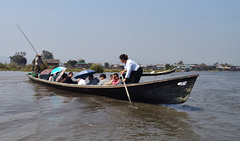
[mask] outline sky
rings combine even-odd
[[[56,59],[60,59],[62,63],[72,60],[84,59],[87,63],[91,62],[100,63],[108,62],[112,64],[119,63],[119,55],[123,53],[128,54],[129,58],[141,64],[155,64],[176,63],[182,60],[184,64],[203,63],[211,65],[217,62],[222,63],[227,63],[235,65],[240,65],[240,0],[67,0],[43,0],[39,1],[25,0],[0,0],[0,61],[5,62],[9,56],[13,55],[17,52],[25,51],[27,53],[26,57],[29,64],[36,54],[19,30],[16,25],[20,26],[39,53],[45,50],[51,51]]]

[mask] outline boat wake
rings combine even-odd
[[[204,109],[200,107],[196,107],[188,105],[180,105],[182,104],[178,105],[166,104],[160,104],[163,106],[170,107],[168,108],[173,108],[177,110],[184,111],[204,111]]]

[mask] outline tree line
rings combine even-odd
[[[27,64],[27,60],[25,56],[26,56],[26,52],[16,52],[14,55],[9,57],[10,59],[10,63],[18,66],[25,66]],[[45,59],[54,59],[54,57],[52,53],[46,50],[43,50],[41,54],[41,58],[44,60]],[[32,63],[33,63],[36,61],[33,59]]]
[[[65,63],[64,64],[65,67],[70,68],[77,68],[77,64],[79,63],[86,64],[86,68],[95,69],[93,70],[97,69],[102,70],[103,68],[110,69],[111,67],[109,63],[107,62],[104,63],[104,66],[93,64],[95,63],[86,63],[84,59],[80,59],[76,60],[69,60]],[[22,67],[26,65],[27,64],[27,60],[25,56],[26,56],[26,52],[16,52],[14,55],[9,57],[10,59],[10,63],[14,66],[18,66]],[[42,60],[49,59],[54,59],[54,56],[52,52],[45,50],[43,50],[41,54],[41,56]],[[178,63],[172,64],[168,64],[170,63],[165,64],[165,68],[166,70],[171,69],[177,66],[183,66],[184,64],[182,60],[181,59]],[[205,70],[209,70],[213,69],[212,67],[207,65],[203,63],[201,65],[200,63],[201,69]],[[214,62],[214,66],[219,66],[217,65],[226,66],[232,66],[232,65],[227,63],[223,64],[219,64],[217,61],[215,64]],[[36,63],[35,62],[35,57],[32,61],[32,64]],[[1,64],[1,68],[3,68],[3,64]]]

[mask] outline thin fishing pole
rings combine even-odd
[[[22,30],[18,24],[17,25],[18,28],[27,40],[35,52],[37,54],[38,54],[36,50],[30,41]],[[40,59],[45,68],[47,68],[45,64],[44,63],[40,57]]]
[[[24,33],[18,24],[17,25],[18,28],[27,40],[35,52],[37,54],[38,54],[36,50],[30,41]]]

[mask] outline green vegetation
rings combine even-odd
[[[20,65],[24,66],[25,64],[26,66],[27,60],[24,56],[26,56],[26,53],[24,52],[16,52],[15,55],[9,57],[10,59],[10,61],[12,64],[20,66]]]
[[[33,65],[28,65],[24,67],[20,70],[22,71],[31,72],[33,68]]]
[[[78,62],[75,60],[70,60],[66,63],[63,64],[68,68],[75,68],[75,67]]]
[[[83,59],[78,59],[78,62],[81,63],[85,63],[85,60]]]
[[[0,63],[0,71],[21,71],[22,67],[21,66],[17,66],[13,64],[3,65],[5,64]]]
[[[4,64],[0,63],[0,68],[6,68],[6,66]]]
[[[182,60],[177,63],[179,65],[183,65],[184,64]]]
[[[171,67],[171,65],[170,64],[166,64],[165,67],[166,69],[170,69]]]
[[[33,68],[33,65],[19,66],[18,66],[11,64],[3,65],[5,64],[0,63],[0,71],[20,71],[31,72]],[[117,72],[117,73],[121,71],[123,70],[121,69],[109,69],[111,68],[107,69],[105,67],[105,70],[102,66],[98,65],[92,65],[89,69],[95,70],[97,73],[110,72]],[[86,69],[72,68],[67,68],[66,72],[67,71],[68,72],[72,71],[73,72],[79,72],[84,70]],[[41,70],[42,70],[46,69],[42,64],[41,66]],[[54,67],[51,67],[47,66],[45,67],[53,69],[57,67],[58,66]],[[153,70],[144,70],[144,72],[150,72]],[[157,72],[161,72],[159,69]]]
[[[123,70],[120,69],[104,69],[104,72],[119,72]]]
[[[105,62],[104,64],[104,68],[109,68],[110,66],[108,62]]]
[[[79,72],[85,69],[72,68],[67,68],[67,70],[65,71],[70,72]]]
[[[0,71],[22,71],[31,72],[33,68],[33,65],[19,66],[13,64],[9,64],[5,65],[1,63],[0,64]],[[53,68],[51,67],[46,66],[46,68],[42,63],[41,68],[41,70],[43,70],[47,68]]]
[[[5,65],[1,63],[0,64],[0,71],[6,71],[7,69]]]
[[[144,68],[143,69],[144,72],[150,72],[154,71],[155,73],[157,72],[161,72],[166,70],[170,70],[174,68],[176,68],[176,72],[188,71],[192,70],[199,71],[240,71],[240,67],[238,66],[234,66],[230,64],[224,63],[226,64],[220,64],[217,62],[213,65],[207,65],[203,63],[202,64],[184,65],[183,61],[182,60],[177,63],[172,64],[174,65],[169,64],[165,64],[165,69],[163,70],[157,70],[152,68],[148,68],[148,66]],[[119,72],[123,70],[121,69],[117,69],[122,67],[115,67],[116,69],[113,67],[107,62],[105,62],[103,67],[101,64],[87,63],[86,64],[84,59],[79,59],[77,60],[70,60],[63,65],[65,65],[67,69],[66,71],[68,72],[72,71],[73,72],[78,72],[82,71],[86,69],[90,69],[96,71],[97,73],[110,72]],[[0,71],[21,71],[32,72],[33,70],[33,65],[25,65],[26,63],[26,59],[24,56],[27,54],[24,52],[16,52],[15,55],[11,56],[10,59],[11,63],[10,64],[6,64],[0,63]],[[53,55],[51,52],[44,50],[42,53],[43,58],[49,59],[53,59]],[[45,67],[42,63],[41,67],[41,71],[47,68],[53,69],[59,66],[47,66],[47,63]],[[34,58],[32,64],[34,64],[35,60]],[[151,66],[153,65],[148,65]]]
[[[54,57],[52,53],[46,50],[43,50],[41,56],[41,57],[43,60],[46,59],[54,59]]]
[[[95,65],[95,64],[91,66],[90,69],[96,71],[97,73],[101,73],[104,72],[104,68],[100,65]]]
[[[175,66],[168,64],[165,65],[165,70],[168,70],[176,68],[175,67]]]

